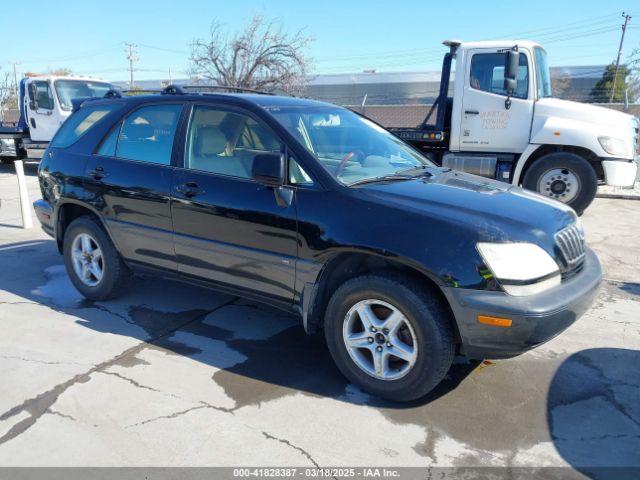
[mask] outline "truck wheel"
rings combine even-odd
[[[63,252],[66,269],[73,284],[83,296],[92,300],[104,300],[117,297],[125,290],[129,283],[131,277],[131,273],[121,258],[103,227],[93,218],[89,216],[81,216],[73,221],[66,230],[64,237]]]
[[[328,347],[337,366],[347,379],[369,393],[394,401],[410,401],[424,396],[442,380],[450,368],[454,354],[454,340],[448,312],[438,299],[431,295],[424,289],[398,276],[382,273],[358,277],[345,282],[331,297],[325,314],[324,327]]]
[[[527,171],[523,180],[523,187],[570,205],[580,216],[595,198],[597,187],[597,176],[592,166],[582,157],[576,154],[568,152],[556,152],[544,156],[536,160]]]

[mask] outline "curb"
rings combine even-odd
[[[631,200],[640,200],[640,195],[633,195],[617,194],[613,194],[604,193],[600,194],[596,194],[596,198],[616,199]]]

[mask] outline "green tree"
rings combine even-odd
[[[593,88],[590,94],[590,98],[593,102],[600,103],[608,103],[611,96],[611,92],[613,85],[616,69],[615,64],[609,64],[606,68],[601,79],[596,84]],[[630,73],[628,67],[624,65],[620,65],[618,68],[618,73],[616,79],[616,83],[613,98],[613,102],[624,102],[625,98],[625,93],[628,87],[627,78]]]

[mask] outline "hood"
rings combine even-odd
[[[387,206],[394,206],[405,211],[412,211],[422,217],[429,217],[436,221],[454,224],[462,232],[476,237],[478,241],[530,241],[538,243],[542,240],[552,248],[554,233],[576,221],[576,214],[571,208],[559,202],[505,183],[449,169],[434,169],[434,175],[421,177],[410,180],[365,184],[357,188],[370,198]]]
[[[554,98],[544,98],[539,100],[535,104],[535,114],[546,117],[555,117],[582,121],[614,128],[619,129],[632,128],[634,116],[608,108],[593,105]]]

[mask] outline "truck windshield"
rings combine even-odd
[[[537,99],[538,98],[552,97],[552,92],[550,74],[547,56],[547,54],[545,50],[539,47],[534,47],[536,67]]]
[[[89,97],[95,98],[104,96],[106,92],[113,88],[111,84],[103,82],[99,82],[79,80],[55,80],[54,85],[62,110],[72,110],[72,104],[71,100],[76,98]]]
[[[434,165],[418,152],[376,124],[344,108],[328,106],[296,106],[294,107],[266,107],[270,114],[292,134],[310,152],[316,157],[321,165],[335,178],[342,183],[348,185],[368,179],[398,175],[406,176],[406,171]]]

